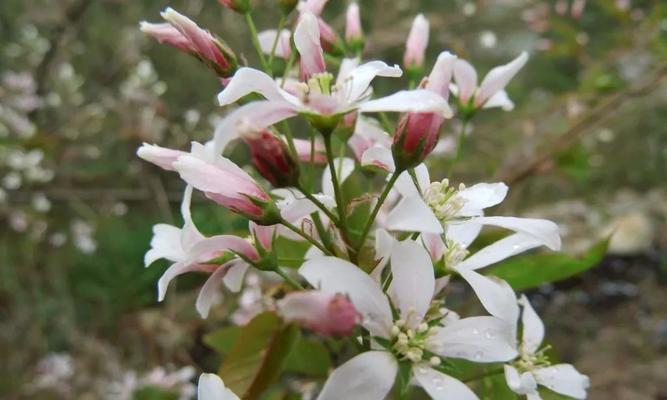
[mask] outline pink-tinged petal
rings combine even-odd
[[[196,51],[188,39],[177,29],[169,23],[150,23],[143,21],[140,24],[140,30],[144,33],[152,37],[160,43],[169,45],[186,52],[194,52]]]
[[[294,145],[298,156],[300,161],[305,162],[311,162],[311,160],[316,164],[325,164],[327,161],[325,150],[325,148],[322,142],[318,140],[315,141],[314,146],[312,145],[310,140],[300,139],[293,139]],[[315,152],[313,157],[311,152],[314,148]]]
[[[477,86],[477,74],[473,66],[468,62],[459,58],[455,63],[453,74],[458,91],[457,95],[461,103],[466,104],[473,95]]]
[[[235,253],[240,254],[252,260],[258,260],[259,256],[257,250],[246,240],[240,237],[232,235],[216,235],[202,240],[193,246],[189,253],[192,261],[203,262],[210,260],[225,251],[231,251]]]
[[[349,74],[340,84],[344,87],[339,90],[344,94],[346,101],[351,103],[356,101],[366,94],[372,81],[377,77],[398,77],[402,76],[402,70],[396,65],[392,67],[381,61],[371,61],[353,69]]]
[[[421,237],[422,243],[429,253],[433,262],[436,262],[442,259],[446,247],[441,235],[435,234],[422,234]]]
[[[446,230],[446,235],[447,239],[452,241],[464,248],[468,248],[480,234],[483,225],[467,221],[461,222],[453,222],[447,223]]]
[[[354,58],[344,58],[342,59],[338,74],[336,80],[336,84],[340,84],[345,81],[356,68],[359,67],[360,59],[356,57]]]
[[[373,166],[381,169],[391,173],[395,171],[395,166],[391,150],[381,145],[374,145],[366,150],[362,155],[361,160],[361,166]]]
[[[170,282],[176,277],[185,273],[196,270],[198,266],[184,262],[177,262],[169,267],[163,274],[158,281],[158,301],[163,301],[166,295],[167,290]]]
[[[190,253],[192,248],[198,243],[205,239],[205,237],[197,228],[192,219],[190,211],[191,198],[193,191],[193,186],[187,185],[184,191],[183,198],[181,204],[181,212],[184,222],[180,237],[181,247],[188,253]]]
[[[293,96],[281,89],[279,86],[270,76],[263,72],[252,68],[245,67],[239,69],[234,75],[223,91],[218,94],[218,101],[221,107],[235,102],[246,95],[253,93],[258,93],[268,100],[277,101],[286,101],[292,104],[299,104],[298,100]]]
[[[543,341],[545,332],[545,328],[543,322],[535,311],[525,295],[522,295],[519,300],[519,304],[523,307],[522,316],[522,326],[523,324],[522,341],[521,345],[523,351],[532,354],[536,353]]]
[[[426,348],[431,351],[441,356],[465,359],[479,363],[502,362],[514,359],[518,354],[514,345],[515,339],[511,324],[498,318],[486,316],[466,318],[450,322],[445,326],[436,330],[434,334],[427,339]]]
[[[500,108],[504,111],[511,111],[514,109],[515,105],[508,95],[505,90],[500,90],[495,94],[488,99],[484,104],[482,108],[486,109],[493,108]]]
[[[162,147],[155,145],[144,143],[137,151],[137,156],[162,168],[169,171],[174,171],[173,164],[179,156],[186,154],[185,152]]]
[[[505,379],[509,388],[517,394],[526,395],[537,393],[537,383],[530,372],[525,372],[521,374],[513,366],[505,364],[504,369]]]
[[[343,364],[333,371],[327,380],[317,400],[384,400],[392,387],[398,370],[398,364],[390,353],[383,351],[369,351],[358,355]]]
[[[391,253],[391,268],[393,279],[389,292],[392,298],[392,302],[400,312],[400,316],[408,326],[414,329],[421,323],[429,308],[433,297],[435,286],[435,280],[432,263],[429,255],[425,249],[417,243],[411,240],[395,243]]]
[[[446,100],[440,95],[428,90],[422,89],[408,90],[400,91],[388,96],[362,103],[359,107],[359,112],[403,112],[426,113],[436,113],[446,118],[451,118],[453,113]]]
[[[558,393],[577,399],[585,399],[587,396],[586,390],[590,387],[590,381],[588,377],[580,373],[570,364],[559,364],[552,366],[533,370],[533,374],[538,384],[542,385]]]
[[[458,194],[459,197],[465,200],[465,204],[458,214],[462,216],[477,216],[481,215],[480,211],[487,208],[500,204],[505,198],[509,188],[503,183],[480,183],[462,190]]]
[[[294,40],[296,48],[300,55],[301,77],[301,81],[306,81],[315,74],[326,72],[326,65],[324,60],[323,51],[320,42],[320,33],[319,24],[316,16],[308,12],[302,15],[294,33]]]
[[[448,99],[449,95],[449,87],[452,79],[454,67],[457,57],[449,52],[445,51],[439,55],[431,73],[428,78],[426,89],[430,90],[442,96],[443,98]]]
[[[301,13],[311,13],[317,16],[321,15],[326,4],[327,4],[328,0],[308,0],[300,2],[298,6],[298,11]]]
[[[504,89],[510,81],[526,63],[528,59],[528,56],[526,52],[522,52],[519,56],[509,63],[504,65],[493,68],[485,77],[480,86],[475,98],[476,106],[482,106],[485,102],[499,91]]]
[[[419,384],[429,395],[433,400],[477,400],[478,398],[473,391],[462,382],[454,378],[433,369],[426,365],[420,365],[412,369],[415,378]]]
[[[338,180],[340,184],[343,184],[347,178],[351,175],[355,168],[355,163],[353,159],[347,158],[336,158],[334,161],[334,166],[336,170]],[[331,174],[331,170],[327,167],[324,172],[322,179],[322,191],[325,195],[333,197],[335,193],[334,192],[333,183]]]
[[[363,33],[361,23],[360,12],[358,4],[356,2],[352,2],[348,7],[346,13],[345,37],[346,41],[350,42],[356,40],[358,40],[363,37]]]
[[[266,226],[257,224],[253,221],[249,221],[249,230],[254,236],[260,246],[264,249],[268,251],[272,249],[277,227],[276,225]]]
[[[218,375],[210,373],[202,373],[198,382],[197,400],[241,400],[230,389],[225,386],[222,380]]]
[[[212,274],[209,277],[202,287],[196,300],[196,309],[202,318],[207,318],[211,307],[216,303],[220,302],[222,298],[220,291],[220,286],[225,276],[229,270],[229,263],[220,267]]]
[[[146,268],[148,266],[157,260],[163,258],[173,262],[182,261],[187,257],[187,255],[181,245],[181,231],[178,227],[166,224],[157,224],[153,226],[153,236],[151,240],[151,249],[145,254],[144,261]]]
[[[456,268],[456,272],[469,284],[477,296],[483,306],[490,314],[511,324],[514,329],[518,319],[519,311],[516,295],[511,287],[504,281],[498,278],[485,276],[478,273],[472,270]]]
[[[223,277],[223,282],[225,286],[230,291],[234,293],[238,293],[242,288],[246,273],[249,267],[249,264],[240,261],[229,267],[227,274]]]
[[[440,234],[444,232],[441,224],[430,208],[420,197],[410,196],[402,199],[392,210],[389,214],[387,222],[387,229],[393,231],[416,232]]]
[[[483,268],[513,256],[542,245],[542,243],[530,236],[520,233],[516,233],[495,242],[483,248],[470,256],[462,262],[458,264],[457,268],[462,268],[475,270]]]
[[[484,217],[474,218],[470,220],[471,223],[496,226],[522,233],[532,236],[534,239],[539,241],[544,245],[553,250],[560,250],[561,242],[558,225],[551,221],[540,219],[494,216],[496,217]]]
[[[298,323],[309,329],[327,336],[349,336],[360,319],[359,315],[351,302],[344,295],[326,293],[314,290],[298,291],[289,293],[277,303],[278,312],[285,321]]]
[[[430,185],[430,177],[428,169],[423,163],[414,168],[415,174],[417,178],[416,180],[419,187],[418,189],[415,182],[409,172],[410,171],[404,171],[399,177],[395,185],[395,189],[404,197],[415,196],[421,196],[421,193],[425,191]]]
[[[383,271],[390,259],[392,249],[395,243],[395,239],[384,229],[377,229],[375,232],[375,259],[378,263],[370,275],[379,283],[381,280]]]
[[[362,325],[374,335],[386,338],[390,338],[390,330],[392,323],[392,314],[388,299],[382,291],[378,283],[367,274],[356,266],[344,260],[333,257],[322,257],[306,261],[299,270],[300,274],[315,288],[331,294],[346,294],[363,317]]]
[[[239,126],[244,124],[252,126],[257,129],[266,128],[281,121],[296,115],[295,107],[286,101],[255,101],[237,108],[222,119],[216,126],[214,134],[215,154],[219,154],[223,153],[230,142],[240,137]]]
[[[404,57],[404,65],[406,68],[417,67],[421,67],[424,62],[424,58],[429,39],[429,23],[423,14],[417,15],[413,21],[411,29],[406,42],[406,47]]]
[[[292,50],[290,45],[291,35],[290,31],[284,28],[280,33],[275,48],[274,56],[279,58],[288,59],[291,55]],[[267,30],[259,33],[258,36],[259,43],[263,53],[270,55],[278,34],[278,30]]]

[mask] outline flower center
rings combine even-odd
[[[303,99],[307,99],[308,95],[313,94],[331,95],[333,89],[334,93],[337,89],[337,86],[332,84],[334,81],[334,76],[330,73],[325,72],[321,73],[315,74],[306,82],[300,82],[299,87]]]
[[[423,360],[425,353],[426,340],[433,332],[427,323],[423,323],[418,326],[416,330],[408,327],[404,320],[396,320],[391,330],[393,342],[392,343],[392,348],[399,359],[407,359],[413,363],[417,363]],[[433,365],[439,365],[441,362],[440,358],[433,356],[428,361]]]
[[[469,252],[466,248],[462,246],[458,243],[452,240],[447,239],[445,244],[446,248],[443,256],[446,268],[451,269],[453,268],[461,262],[468,256]]]
[[[546,346],[535,353],[521,352],[521,357],[513,363],[516,368],[521,372],[531,371],[536,368],[549,366],[551,364],[549,358],[549,357],[544,353],[550,349],[550,346]]]
[[[440,182],[432,182],[425,192],[425,200],[429,206],[433,211],[437,218],[443,222],[454,219],[465,204],[465,200],[457,194],[466,187],[464,184],[460,184],[458,189],[455,188],[449,185],[449,179],[445,179]]]

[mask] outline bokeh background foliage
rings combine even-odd
[[[126,382],[128,371],[140,376],[155,367],[193,365],[214,371],[233,344],[230,336],[214,337],[227,311],[223,308],[205,322],[196,317],[192,305],[200,277],[183,276],[163,305],[155,302],[155,282],[165,267],[163,263],[144,270],[142,261],[154,222],[179,222],[177,210],[182,184],[176,178],[139,161],[133,153],[142,141],[184,149],[191,140],[208,140],[214,121],[223,114],[213,101],[220,87],[215,77],[195,60],[145,39],[137,29],[138,20],[158,21],[159,11],[169,4],[221,36],[245,59],[256,62],[243,21],[213,0],[170,1],[156,0],[3,0],[0,4],[0,246],[0,394],[4,398],[102,398],[115,384]],[[461,162],[455,167],[456,180],[468,183],[501,179],[511,185],[510,197],[499,213],[548,217],[562,225],[566,254],[525,256],[500,267],[513,271],[522,266],[558,273],[600,265],[580,277],[531,289],[531,295],[551,328],[549,339],[562,351],[556,357],[575,363],[592,378],[591,399],[655,399],[667,397],[667,297],[663,294],[667,264],[667,197],[665,179],[667,168],[667,6],[663,1],[589,0],[581,17],[571,15],[570,1],[507,0],[499,1],[401,1],[361,0],[360,4],[367,37],[367,57],[401,63],[404,40],[413,16],[423,10],[431,22],[430,57],[446,48],[473,62],[483,72],[527,49],[532,59],[508,88],[517,106],[513,112],[490,111],[477,115]],[[205,233],[244,229],[244,222],[199,198],[193,216]],[[275,27],[278,18],[271,0],[255,1],[259,28]],[[43,362],[51,354],[66,355],[74,370],[44,384],[54,365]],[[346,1],[331,0],[324,15],[339,29]],[[146,387],[134,395],[140,398],[177,398]],[[378,79],[377,91],[384,94],[405,83]],[[303,376],[303,360],[287,359],[287,371]],[[328,352],[310,348],[327,369]],[[314,346],[305,338],[291,338],[292,346]],[[445,175],[448,158],[446,153],[435,164]],[[604,247],[613,228],[616,233],[603,260]],[[458,131],[454,123],[443,130],[444,137]],[[245,153],[239,148],[234,156],[242,159]]]

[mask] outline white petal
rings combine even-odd
[[[392,210],[389,214],[387,224],[387,229],[395,231],[402,231],[441,234],[443,230],[441,223],[422,199],[416,196],[410,196],[402,199]]]
[[[435,92],[447,99],[449,92],[449,87],[453,74],[454,65],[457,58],[456,56],[447,51],[443,51],[439,55],[434,66],[432,71],[429,76],[426,88]]]
[[[210,373],[204,373],[200,375],[198,383],[198,389],[197,400],[239,400],[239,397],[234,394],[230,389],[226,388],[222,380],[218,375]]]
[[[393,386],[398,368],[396,361],[390,353],[383,351],[368,351],[356,356],[340,366],[330,375],[317,399],[322,400],[384,400]]]
[[[230,291],[235,293],[240,291],[245,277],[246,272],[250,266],[245,262],[239,262],[234,265],[230,266],[227,274],[225,275],[223,280],[224,284]]]
[[[355,101],[365,94],[368,89],[370,84],[374,78],[378,76],[385,77],[398,77],[402,76],[402,70],[396,65],[392,67],[381,61],[371,61],[360,66],[351,71],[347,77],[346,80],[342,81],[344,93],[347,100],[350,103]]]
[[[148,266],[158,259],[163,258],[172,261],[183,261],[187,256],[181,245],[181,229],[175,226],[167,224],[157,224],[153,226],[153,236],[151,240],[151,248],[145,255],[144,260],[145,266]]]
[[[388,264],[393,246],[394,246],[395,240],[385,229],[377,229],[375,233],[375,259],[379,261],[377,265],[370,275],[378,282],[380,283],[384,267]]]
[[[535,311],[525,295],[522,295],[519,300],[519,304],[523,307],[522,316],[522,323],[523,327],[522,338],[522,347],[524,352],[531,353],[535,353],[539,348],[544,338],[545,330],[543,322]]]
[[[501,66],[496,67],[489,71],[480,85],[476,98],[477,105],[481,105],[500,90],[504,89],[509,82],[527,62],[528,56],[526,52],[522,52],[519,56],[509,63]]]
[[[362,112],[403,112],[436,113],[441,115],[446,118],[451,118],[453,113],[446,100],[440,95],[425,89],[418,89],[414,90],[408,90],[400,91],[388,96],[362,103],[358,110]]]
[[[477,362],[503,362],[515,358],[518,354],[514,345],[515,341],[512,328],[509,323],[497,318],[486,316],[466,318],[451,322],[441,328],[436,330],[434,334],[427,339],[427,348],[437,354],[447,357],[459,358]]]
[[[376,281],[356,266],[339,258],[331,257],[322,257],[306,261],[299,270],[300,274],[314,287],[332,294],[340,293],[348,295],[356,308],[362,314],[363,320],[362,325],[368,329],[374,336],[389,337],[392,320],[391,309],[387,298]]]
[[[483,248],[470,256],[458,265],[459,268],[464,268],[476,270],[488,266],[512,256],[519,254],[533,248],[541,246],[543,244],[531,236],[521,233],[515,233],[491,244]]]
[[[403,171],[395,183],[395,188],[403,197],[412,196],[419,196],[421,194],[408,171]],[[419,188],[423,193],[431,184],[428,169],[425,164],[422,163],[414,169],[418,185],[419,183]]]
[[[336,83],[341,84],[344,80],[350,76],[351,72],[355,70],[359,66],[360,60],[357,56],[354,58],[343,58],[341,63],[337,77]]]
[[[349,158],[335,158],[334,161],[334,166],[336,170],[339,184],[342,184],[350,175],[354,171],[355,167],[355,163],[353,159]],[[322,178],[322,191],[325,195],[333,197],[335,194],[332,181],[331,174],[331,170],[327,167],[324,172]]]
[[[433,369],[424,365],[420,365],[412,369],[415,378],[419,384],[429,395],[433,400],[477,400],[478,398],[473,391],[462,382],[454,378]]]
[[[505,90],[500,90],[485,102],[483,106],[484,109],[495,108],[500,108],[504,111],[512,111],[515,106],[514,102],[510,98]]]
[[[290,30],[284,29],[280,32],[280,36],[276,45],[274,55],[277,57],[286,59],[290,57],[291,50],[289,46],[291,35]],[[258,38],[262,51],[266,54],[270,54],[277,36],[278,34],[277,30],[266,30],[258,33]]]
[[[373,166],[384,170],[388,172],[394,172],[395,168],[395,165],[391,150],[381,145],[378,144],[373,146],[368,149],[362,154],[361,161],[361,166]]]
[[[469,220],[471,223],[497,226],[512,230],[517,232],[521,232],[531,236],[552,250],[560,250],[561,242],[558,226],[554,222],[542,219],[507,217],[493,216],[495,217],[482,217]]]
[[[521,375],[513,366],[505,364],[504,367],[504,372],[506,381],[509,388],[516,393],[524,395],[537,393],[537,384],[533,376],[530,372],[525,372]]]
[[[301,15],[293,36],[294,40],[295,46],[300,55],[300,60],[303,78],[310,78],[313,74],[325,72],[326,68],[320,38],[320,29],[317,17],[310,12],[306,12]]]
[[[225,265],[221,266],[212,274],[209,277],[202,287],[196,300],[196,309],[202,318],[206,318],[212,305],[221,299],[220,286],[224,278],[233,262]]]
[[[163,301],[166,295],[169,283],[177,276],[197,269],[193,265],[183,262],[177,262],[170,266],[163,274],[158,281],[158,301]]]
[[[474,220],[466,220],[461,222],[448,222],[446,225],[446,238],[457,243],[459,245],[464,248],[468,248],[478,236],[482,229],[482,225],[474,223]]]
[[[417,243],[411,240],[395,243],[391,253],[391,269],[393,278],[390,291],[394,306],[399,309],[401,318],[412,328],[416,328],[422,321],[431,304],[435,287],[435,280],[431,258],[425,249]]]
[[[474,93],[477,86],[477,74],[473,66],[468,62],[459,58],[455,63],[453,75],[456,82],[457,94],[462,103],[467,103]]]
[[[479,215],[479,211],[498,204],[502,202],[506,196],[508,188],[504,183],[480,183],[463,190],[458,193],[458,196],[464,199],[465,203],[463,207],[460,211],[460,216],[475,216]]]
[[[515,294],[511,287],[504,281],[498,278],[485,276],[468,269],[462,269],[457,267],[456,270],[470,285],[476,294],[484,308],[492,315],[506,321],[514,326],[517,322],[519,311],[518,305]]]
[[[440,260],[443,257],[445,249],[445,244],[442,239],[441,235],[431,234],[422,234],[421,239],[424,246],[428,251],[433,261],[436,262]]]
[[[287,101],[293,104],[299,103],[296,98],[280,88],[279,86],[270,76],[263,72],[252,68],[244,67],[237,70],[226,87],[218,96],[218,101],[221,106],[230,104],[251,93],[257,93],[269,100],[282,102]]]
[[[559,364],[553,366],[534,370],[533,373],[538,384],[542,385],[558,393],[578,399],[586,399],[586,391],[590,385],[590,381],[588,377],[580,373],[570,364]]]

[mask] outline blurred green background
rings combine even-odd
[[[192,140],[209,140],[215,121],[224,114],[213,101],[221,88],[216,78],[198,61],[145,38],[138,29],[139,20],[159,21],[159,11],[170,5],[224,38],[245,60],[256,61],[243,20],[213,0],[172,1],[154,0],[4,0],[0,1],[0,291],[0,398],[90,399],[166,398],[146,388],[163,385],[175,399],[193,390],[185,383],[194,372],[180,368],[205,365],[211,351],[200,340],[222,317],[199,320],[193,306],[200,277],[182,277],[164,304],[156,304],[155,284],[166,264],[143,268],[143,255],[149,246],[151,227],[156,222],[180,223],[178,211],[182,185],[177,178],[139,160],[134,153],[142,141],[183,149]],[[414,15],[423,11],[431,23],[430,60],[445,48],[472,62],[481,74],[527,50],[532,59],[507,88],[517,107],[514,111],[487,110],[475,118],[462,161],[456,165],[455,181],[470,182],[502,180],[511,186],[509,199],[498,213],[547,217],[561,224],[567,253],[578,254],[615,229],[609,253],[601,265],[579,278],[540,288],[531,294],[547,322],[549,339],[560,348],[562,358],[571,361],[592,378],[591,399],[667,399],[667,183],[667,3],[659,0],[588,0],[580,14],[573,1],[505,0],[397,1],[360,0],[367,44],[366,57],[401,63],[405,38]],[[244,228],[244,222],[200,199],[192,210],[205,233]],[[259,29],[276,28],[278,15],[272,0],[257,0],[255,15]],[[331,0],[325,11],[326,19],[342,33],[346,1]],[[445,154],[432,160],[436,178],[444,177],[449,156]],[[377,80],[379,93],[391,92],[406,81]],[[457,133],[456,121],[444,128],[443,137]]]

